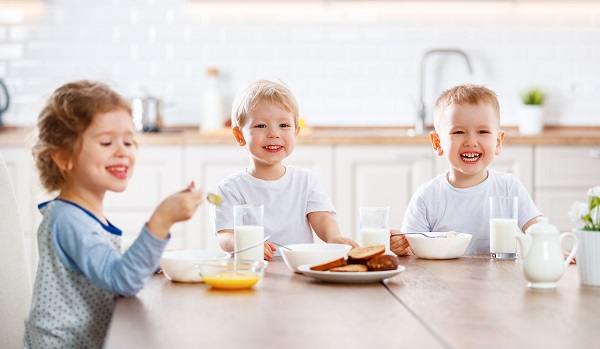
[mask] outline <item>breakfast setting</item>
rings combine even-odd
[[[386,0],[271,0],[83,1],[1,0],[0,5],[0,238],[0,349],[113,348],[335,349],[380,348],[472,349],[487,348],[594,348],[599,347],[600,297],[600,1],[590,0]]]

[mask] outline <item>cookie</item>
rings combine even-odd
[[[399,264],[399,260],[397,256],[393,255],[383,255],[372,258],[367,261],[367,266],[370,271],[379,271],[396,270]]]
[[[384,254],[385,250],[385,245],[381,244],[372,244],[361,247],[354,248],[349,251],[348,256],[350,258],[355,262],[362,263],[361,261],[366,261],[374,257],[379,256]]]
[[[368,271],[368,269],[366,265],[362,264],[348,264],[348,265],[332,268],[328,270],[331,272],[364,272]]]
[[[342,257],[335,260],[315,265],[310,267],[310,270],[319,271],[326,271],[332,268],[337,267],[344,266],[348,263],[344,257]]]

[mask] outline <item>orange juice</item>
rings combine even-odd
[[[249,271],[245,272],[235,271],[224,271],[213,275],[209,275],[203,276],[204,282],[214,288],[221,289],[230,289],[228,290],[243,289],[250,288],[260,280],[260,276],[258,273]]]

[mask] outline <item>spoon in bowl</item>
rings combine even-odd
[[[435,236],[431,236],[424,233],[418,232],[409,232],[407,233],[392,233],[391,236],[398,236],[412,234],[417,234],[425,236],[425,237],[434,239],[437,238],[447,238],[448,236],[443,235]]]
[[[276,242],[270,240],[267,242],[269,242],[275,245],[276,246],[292,251],[292,249],[282,244],[280,244]]]

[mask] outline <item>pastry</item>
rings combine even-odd
[[[319,271],[326,271],[332,268],[346,265],[347,263],[346,258],[342,257],[335,260],[326,262],[324,263],[315,265],[310,267],[310,270]]]
[[[350,264],[346,265],[329,269],[330,272],[367,272],[368,270],[367,266],[363,264]]]
[[[381,244],[372,244],[361,247],[354,248],[349,251],[348,256],[352,261],[354,263],[364,263],[368,260],[374,257],[382,255],[385,253],[385,245]]]
[[[396,270],[399,264],[399,260],[397,256],[393,255],[381,255],[371,259],[367,261],[367,266],[369,271],[379,271]]]

